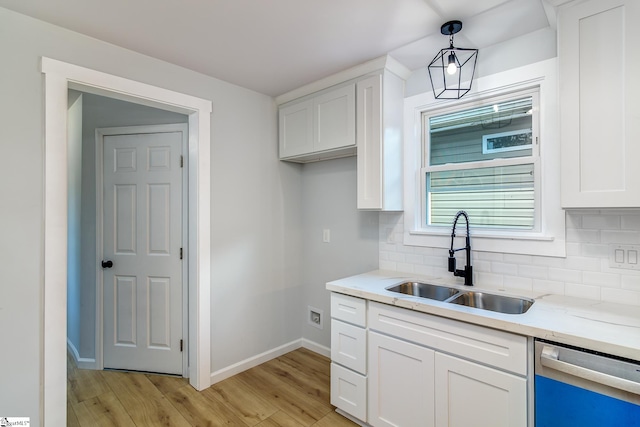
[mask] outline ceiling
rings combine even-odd
[[[556,0],[164,0],[0,0],[0,6],[86,35],[272,96],[276,96],[337,72],[388,53],[412,70],[425,67],[439,49],[448,45],[448,38],[440,34],[440,24],[452,19],[463,20],[463,29],[455,38],[455,46],[482,48],[554,25],[554,8],[547,4]]]

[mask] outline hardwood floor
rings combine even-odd
[[[329,359],[308,350],[301,348],[216,384],[200,393],[192,388],[185,379],[158,375],[77,369],[72,358],[68,358],[67,405],[68,426],[222,426],[299,427],[304,426],[327,427],[356,426],[352,422],[336,413],[329,402]]]

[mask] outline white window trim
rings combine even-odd
[[[451,230],[445,227],[426,230],[422,227],[422,199],[421,195],[422,165],[422,113],[437,107],[445,108],[455,104],[492,96],[497,96],[539,86],[539,102],[541,106],[539,118],[540,154],[540,181],[541,191],[537,191],[538,203],[541,219],[540,229],[534,232],[515,230],[485,230],[477,229],[472,231],[472,249],[480,251],[562,257],[566,257],[565,236],[565,214],[560,205],[560,158],[557,87],[557,64],[555,58],[480,78],[475,83],[475,92],[461,101],[445,101],[435,100],[431,92],[416,95],[405,99],[404,190],[405,207],[404,220],[404,245],[449,248]]]

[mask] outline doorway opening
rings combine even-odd
[[[67,310],[66,291],[67,269],[67,169],[68,158],[67,145],[67,110],[69,89],[110,97],[188,115],[189,136],[187,153],[190,166],[188,181],[188,250],[190,254],[188,266],[189,312],[189,383],[199,391],[210,386],[210,154],[210,125],[211,101],[202,99],[47,58],[42,58],[45,87],[45,160],[44,244],[43,344],[43,417],[45,426],[66,425],[66,366]]]

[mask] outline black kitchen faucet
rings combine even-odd
[[[472,286],[472,278],[471,251],[469,225],[469,219],[467,213],[461,209],[455,216],[452,229],[451,240],[451,246],[449,251],[448,266],[448,271],[454,273],[454,276],[460,277],[464,277],[464,285],[468,286]],[[454,249],[453,248],[455,233],[457,222],[460,216],[464,216],[466,223],[466,232],[465,247]],[[461,250],[466,250],[466,264],[464,270],[456,269],[456,258],[454,257],[454,253]]]

